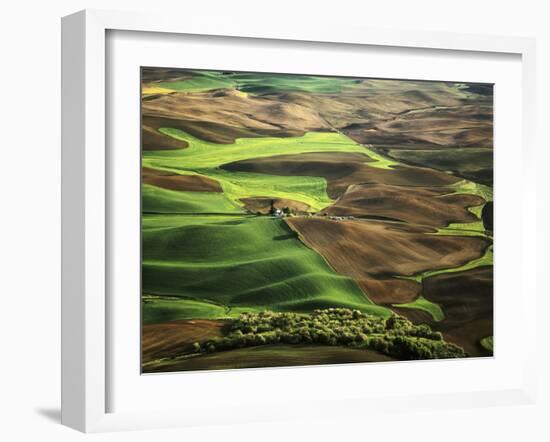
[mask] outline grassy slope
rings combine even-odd
[[[227,316],[228,309],[220,305],[192,299],[183,299],[171,296],[168,297],[158,296],[142,295],[142,320],[143,324],[155,324],[162,323],[178,319],[189,319],[206,318],[215,319],[222,318]]]
[[[439,321],[444,320],[445,316],[442,309],[440,305],[432,302],[420,295],[417,299],[410,303],[402,304],[394,304],[395,307],[410,308],[416,309],[420,310],[425,311],[431,315],[434,321]]]
[[[326,193],[326,182],[324,178],[316,177],[305,177],[301,176],[287,177],[263,174],[238,172],[231,172],[220,169],[203,170],[201,173],[220,182],[226,196],[236,203],[241,204],[240,199],[243,198],[263,196],[274,198],[284,198],[302,202],[308,204],[313,211],[319,211],[333,202]]]
[[[455,189],[455,193],[462,194],[471,194],[479,196],[486,200],[488,202],[493,200],[493,188],[489,186],[477,183],[467,180],[462,180],[455,184],[448,186]]]
[[[162,132],[175,138],[187,141],[189,145],[188,149],[165,151],[153,151],[143,152],[143,166],[183,174],[195,173],[215,179],[220,182],[226,196],[238,205],[243,205],[239,202],[240,198],[259,196],[266,196],[293,199],[310,205],[313,210],[320,210],[332,202],[326,192],[326,182],[324,178],[316,177],[287,177],[263,174],[232,172],[220,169],[219,166],[227,163],[241,160],[279,155],[315,152],[353,152],[365,154],[367,160],[367,150],[343,135],[336,133],[308,133],[301,137],[278,138],[274,137],[237,139],[234,144],[216,144],[199,139],[177,129],[163,128]]]
[[[145,213],[178,213],[182,214],[203,213],[243,213],[243,209],[229,199],[223,193],[209,192],[188,192],[169,190],[150,185],[142,184],[142,211]]]
[[[207,300],[203,300],[173,296],[157,296],[145,295],[142,297],[143,305],[142,316],[143,324],[157,324],[177,320],[213,319],[214,320],[219,319],[238,318],[240,314],[254,312],[258,313],[265,310],[263,307],[253,306],[228,306],[214,303]]]
[[[479,220],[469,223],[453,223],[442,229],[438,229],[437,234],[447,235],[468,236],[478,236],[489,237],[486,231],[482,220],[481,219],[481,214],[484,204],[471,207],[468,210],[475,215]],[[481,197],[487,202],[493,201],[493,189],[492,187],[467,180],[463,180],[453,185],[449,186],[457,194],[475,195]]]
[[[231,76],[240,91],[252,93],[263,93],[287,91],[295,91],[315,93],[340,93],[344,88],[351,87],[358,84],[358,80],[333,77],[321,77],[300,75],[276,74],[266,74],[258,75],[254,73],[236,73]]]
[[[352,87],[358,84],[357,80],[336,78],[281,74],[232,73],[226,74],[213,71],[192,71],[192,78],[183,80],[155,83],[160,87],[181,92],[200,92],[223,88],[236,89],[249,93],[263,93],[287,91],[293,91],[317,93],[336,93],[341,92],[343,88]]]
[[[175,169],[196,169],[217,167],[226,163],[249,159],[289,154],[296,154],[310,152],[350,152],[365,153],[365,148],[356,143],[346,136],[332,132],[310,132],[300,137],[278,137],[244,138],[237,139],[234,144],[218,144],[202,140],[180,130],[171,128],[161,128],[159,132],[190,143],[187,149],[155,151],[147,151],[143,154],[145,165],[157,165]]]
[[[336,274],[319,255],[302,244],[282,220],[270,217],[238,216],[183,216],[143,215],[143,291],[147,294],[177,296],[229,307],[291,311],[309,311],[316,308],[333,307],[349,307],[380,315],[389,315],[389,310],[372,304],[353,280]],[[189,307],[182,307],[181,301],[171,300],[176,316],[170,319],[190,318]],[[200,317],[220,317],[220,311],[211,307],[194,306],[203,310]],[[154,302],[144,303],[145,313],[155,307]],[[183,310],[182,316],[177,316],[176,310]]]

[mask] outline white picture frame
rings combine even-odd
[[[62,424],[86,432],[208,424],[212,418],[198,413],[192,415],[177,409],[167,411],[109,412],[108,395],[112,386],[107,375],[110,362],[108,335],[109,318],[107,256],[107,243],[111,240],[107,226],[109,194],[106,121],[108,117],[106,71],[108,60],[106,36],[109,31],[132,31],[168,34],[269,39],[288,42],[313,42],[415,49],[421,48],[448,51],[513,54],[521,57],[522,94],[521,148],[523,187],[534,186],[534,174],[529,173],[535,160],[534,120],[535,98],[535,43],[533,39],[414,31],[393,32],[366,28],[352,28],[344,26],[318,27],[312,24],[296,27],[246,21],[218,23],[197,17],[183,24],[176,16],[91,10],[86,10],[63,18],[62,25],[62,354]],[[393,412],[409,409],[428,409],[530,403],[535,400],[536,386],[535,382],[536,360],[531,337],[535,335],[535,324],[523,319],[526,339],[522,376],[505,388],[409,396],[391,394],[374,401],[343,397],[312,401],[313,408],[273,406],[264,412],[252,412],[243,420],[281,419],[287,417],[327,416],[333,414],[364,414],[375,410]],[[534,193],[522,191],[521,262],[521,305],[536,302],[536,286],[533,278],[527,278],[527,258],[535,255],[535,233],[527,225],[535,222],[537,201]],[[235,417],[229,409],[225,416],[219,414],[218,421],[235,422]]]

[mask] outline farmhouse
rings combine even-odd
[[[274,206],[275,201],[273,200],[271,200],[270,205],[270,209],[269,214],[273,216],[279,217],[283,217],[284,216],[284,212],[280,209],[279,208],[275,208],[275,204]]]

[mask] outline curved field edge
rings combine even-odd
[[[205,319],[214,320],[236,319],[243,313],[259,313],[268,309],[280,312],[310,312],[317,308],[329,308],[335,304],[331,298],[318,298],[313,301],[307,302],[299,301],[295,303],[291,302],[279,305],[279,310],[274,310],[272,306],[236,306],[220,304],[209,300],[188,298],[182,298],[175,296],[152,295],[144,294],[142,298],[142,324],[158,324],[172,321]],[[384,307],[373,304],[359,306],[362,312],[375,316],[386,318],[391,315],[391,311]],[[342,302],[340,305],[347,308],[357,308],[358,304]]]
[[[274,197],[290,199],[308,204],[314,211],[318,211],[334,202],[327,194],[327,181],[321,177],[296,176],[288,177],[254,173],[232,172],[219,168],[225,164],[242,160],[291,154],[326,152],[351,152],[365,155],[365,162],[370,161],[369,151],[344,135],[330,132],[309,132],[300,137],[285,137],[239,138],[232,144],[218,144],[202,140],[177,129],[161,128],[160,132],[179,140],[186,141],[189,145],[187,149],[175,150],[144,151],[142,161],[144,167],[172,173],[201,175],[218,181],[227,197],[241,207],[241,198],[254,197]]]
[[[439,322],[445,319],[445,315],[440,305],[437,304],[427,299],[420,295],[419,297],[412,302],[403,304],[391,304],[395,307],[402,308],[409,308],[424,311],[430,314],[435,322]]]
[[[195,174],[210,178],[219,182],[226,196],[239,205],[242,198],[253,197],[271,197],[292,199],[308,204],[314,212],[329,206],[333,201],[327,196],[327,182],[323,177],[283,176],[253,173],[231,172],[220,168],[225,164],[246,160],[292,154],[337,152],[360,153],[365,155],[365,164],[369,167],[385,169],[391,169],[402,164],[373,150],[370,145],[361,145],[340,132],[308,132],[300,137],[279,137],[239,138],[232,144],[218,144],[200,139],[178,129],[160,127],[159,132],[189,144],[187,149],[151,151],[143,152],[143,166],[167,172],[183,174]],[[466,180],[463,180],[453,185],[449,185],[449,193],[477,195],[488,201],[492,201],[492,188]],[[483,223],[479,222],[464,224],[453,224],[439,230],[436,234],[484,235]],[[471,211],[478,219],[481,207],[475,207]]]
[[[366,162],[369,159],[365,148],[344,135],[336,132],[308,132],[299,137],[275,137],[237,138],[233,144],[219,144],[203,140],[193,136],[181,130],[172,128],[160,128],[159,132],[182,141],[186,141],[189,145],[186,149],[170,150],[144,151],[143,156],[144,165],[157,165],[161,168],[164,160],[169,159],[167,167],[173,169],[180,169],[214,168],[230,162],[288,154],[328,152],[344,152],[361,153],[367,155]]]
[[[234,89],[243,93],[264,93],[286,91],[292,91],[318,93],[338,93],[345,89],[352,88],[359,84],[359,80],[334,77],[322,77],[306,75],[278,74],[264,74],[232,72],[228,73],[213,71],[186,71],[192,77],[173,81],[165,81],[152,83],[157,87],[174,91],[188,93],[209,91],[219,89]]]
[[[208,192],[182,191],[165,189],[152,185],[142,184],[142,213],[191,214],[221,213],[225,214],[230,213],[243,214],[244,210],[237,204],[222,193]]]
[[[311,311],[318,308],[337,307],[353,308],[383,316],[391,314],[389,309],[373,304],[354,281],[333,271],[321,256],[303,244],[280,218],[255,216],[143,215],[143,255],[142,274],[143,292],[153,296],[181,298],[181,301],[160,299],[144,303],[145,317],[150,318],[155,315],[167,319],[187,319],[200,314],[218,318],[228,316],[228,311],[235,309],[290,311]],[[225,311],[209,306],[197,306],[197,301],[224,306]],[[168,308],[174,308],[174,314],[170,316],[165,313]],[[190,305],[188,300],[192,300],[196,304]]]
[[[332,347],[317,345],[292,345],[281,344],[277,345],[250,347],[213,353],[197,357],[187,358],[162,359],[154,360],[144,364],[143,373],[173,372],[207,370],[222,370],[248,368],[258,368],[338,364],[377,362],[386,362],[393,361],[393,359],[379,352],[341,347]]]
[[[493,245],[489,245],[485,251],[484,255],[468,262],[460,266],[444,269],[428,271],[412,276],[395,276],[396,278],[413,280],[421,284],[422,284],[423,279],[442,274],[455,273],[473,269],[480,267],[493,265]],[[440,305],[425,298],[420,293],[420,296],[412,302],[404,304],[393,304],[392,307],[416,309],[424,311],[430,314],[435,322],[439,322],[445,320],[445,315],[444,311]]]

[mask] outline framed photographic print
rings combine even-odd
[[[534,324],[525,313],[535,294],[534,280],[525,273],[534,244],[529,224],[535,217],[533,196],[525,190],[531,179],[526,171],[533,160],[531,126],[534,93],[533,42],[528,39],[340,28],[327,33],[311,28],[285,30],[198,22],[184,26],[169,18],[88,10],[63,19],[63,423],[84,431],[205,424],[214,419],[228,422],[361,413],[376,409],[436,408],[529,402],[534,390],[532,343]]]
[[[141,71],[142,97],[142,372],[147,373],[176,371],[485,356],[493,356],[493,84],[487,84],[174,69],[143,67]]]

